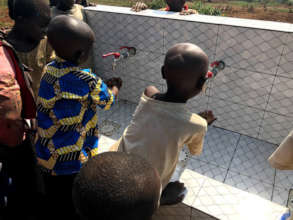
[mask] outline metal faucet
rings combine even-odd
[[[114,56],[114,59],[112,65],[112,70],[115,71],[116,66],[118,62],[118,61],[126,59],[129,57],[134,56],[136,53],[136,48],[132,47],[122,46],[119,50],[121,51],[117,52],[112,52],[102,55],[103,58],[105,58],[109,56]]]

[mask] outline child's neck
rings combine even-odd
[[[173,91],[168,90],[166,93],[158,93],[153,96],[153,98],[157,100],[166,102],[181,103],[186,103],[187,101],[187,99],[182,97],[183,96],[178,96],[178,93],[177,93]]]

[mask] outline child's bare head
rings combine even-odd
[[[65,60],[78,64],[82,63],[86,61],[89,55],[90,50],[95,40],[94,34],[91,28],[84,22],[77,19],[72,16],[60,15],[52,19],[48,28],[48,40],[54,50],[59,57]]]
[[[187,0],[166,0],[168,7],[169,5],[170,11],[179,12],[181,12],[183,7],[184,7],[184,5],[186,1]]]
[[[73,5],[74,7],[75,1],[76,0],[58,0],[57,3],[57,5],[56,5],[59,10],[66,11],[72,9]]]
[[[139,156],[131,154],[119,152],[106,152],[98,155],[92,158],[81,168],[80,172],[77,176],[73,185],[73,201],[78,213],[81,215],[82,219],[93,220],[149,220],[157,208],[158,208],[161,190],[161,184],[158,172],[144,159]]]
[[[41,39],[45,37],[46,33],[47,27],[50,21],[50,10],[48,2],[45,0],[8,0],[9,16],[15,21],[14,30],[16,30],[18,34],[21,34],[23,39],[29,42],[38,44]]]
[[[193,97],[202,91],[203,86],[205,81],[206,74],[208,70],[208,57],[202,49],[195,45],[190,43],[179,43],[170,48],[167,53],[165,58],[164,65],[162,68],[162,74],[164,79],[166,80],[169,92],[176,93],[176,96],[181,98],[187,100]]]

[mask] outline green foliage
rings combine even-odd
[[[200,1],[196,1],[198,2],[194,2],[191,7],[192,7],[192,8],[197,10],[199,14],[209,15],[220,16],[222,13],[220,9],[219,8],[215,8],[211,6],[206,5]]]
[[[150,9],[156,9],[165,8],[166,6],[166,2],[163,0],[153,0],[147,3],[147,4]]]

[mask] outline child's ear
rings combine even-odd
[[[161,72],[163,80],[164,79],[166,79],[165,74],[165,68],[164,64],[161,68]]]

